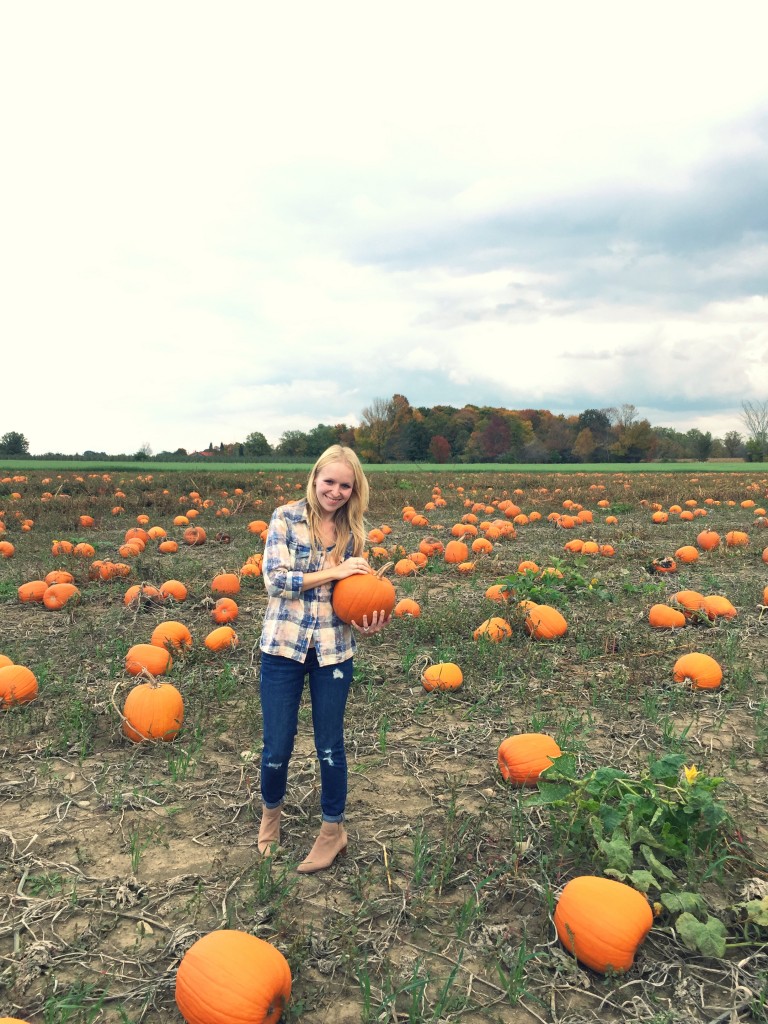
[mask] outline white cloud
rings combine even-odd
[[[766,394],[766,225],[757,204],[720,249],[716,222],[698,239],[696,214],[712,196],[698,190],[701,170],[726,157],[736,169],[764,165],[767,98],[763,53],[768,10],[759,0],[741,0],[704,14],[699,4],[651,2],[633,14],[607,0],[535,6],[492,0],[474,6],[396,1],[381,10],[350,2],[267,7],[246,2],[109,5],[89,0],[64,7],[52,1],[6,12],[0,50],[6,156],[0,198],[4,401],[0,429],[24,431],[34,450],[131,452],[148,439],[155,451],[241,439],[257,429],[275,441],[284,430],[356,420],[373,397],[399,391],[416,404],[507,403],[573,411],[573,401],[601,406],[627,400],[655,415],[681,415],[685,427],[716,421],[738,430],[739,402]],[[678,228],[686,252],[639,238],[652,225],[654,242]],[[621,233],[599,225],[608,197]],[[673,292],[686,299],[687,308],[664,308]],[[636,199],[651,194],[664,198],[653,210]]]

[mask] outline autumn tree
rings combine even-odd
[[[360,454],[371,462],[383,462],[390,431],[395,421],[397,406],[393,399],[376,398],[361,411],[361,425],[358,431],[358,442]]]
[[[431,439],[429,446],[429,451],[431,459],[436,463],[442,464],[448,462],[451,456],[451,448],[447,439],[441,435],[434,435]]]

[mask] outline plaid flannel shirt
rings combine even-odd
[[[280,506],[272,514],[264,550],[263,574],[268,600],[259,647],[264,652],[303,662],[312,642],[320,665],[338,664],[355,654],[355,641],[352,629],[337,617],[332,606],[332,583],[327,583],[305,591],[301,590],[304,573],[320,571],[325,564],[326,550],[312,550],[305,498],[293,504]],[[351,538],[346,555],[351,555],[353,543]]]

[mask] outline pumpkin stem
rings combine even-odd
[[[376,571],[375,575],[381,578],[385,572],[389,570],[394,565],[394,561],[390,561],[386,563],[380,568]]]

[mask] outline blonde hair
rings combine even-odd
[[[329,447],[318,458],[309,475],[306,488],[307,514],[313,548],[322,547],[320,528],[322,513],[315,490],[317,475],[326,465],[336,462],[343,462],[353,470],[353,486],[349,499],[334,514],[334,522],[336,529],[336,541],[332,555],[338,563],[344,559],[350,538],[354,538],[352,555],[360,556],[364,550],[366,538],[364,516],[368,509],[369,497],[369,486],[358,457],[353,449],[338,444]]]

